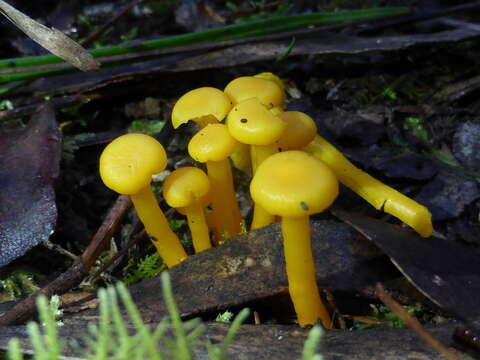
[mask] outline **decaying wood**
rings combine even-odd
[[[187,316],[240,306],[277,295],[287,294],[287,282],[283,252],[283,244],[279,225],[275,224],[228,240],[221,247],[211,249],[195,255],[169,270],[171,278],[174,295],[182,315]],[[357,292],[375,284],[387,272],[379,270],[388,268],[388,262],[381,261],[382,255],[376,248],[363,239],[354,236],[354,232],[346,225],[332,221],[314,221],[312,225],[312,244],[316,264],[318,286],[331,290]],[[159,278],[151,278],[131,287],[132,296],[146,322],[158,322],[166,313],[165,305],[158,292],[160,284]]]

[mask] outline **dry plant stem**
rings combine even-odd
[[[421,324],[419,323],[417,319],[409,315],[406,310],[389,295],[384,289],[382,285],[379,282],[376,287],[376,294],[381,301],[396,315],[404,322],[410,326],[420,338],[421,338],[441,355],[450,360],[459,360],[459,357],[447,348],[425,330]]]
[[[89,245],[82,255],[81,258],[85,268],[88,271],[94,264],[99,255],[104,249],[105,246],[110,240],[129,209],[132,207],[132,201],[128,195],[120,195],[108,212],[102,224],[93,237]]]
[[[145,228],[138,233],[126,244],[124,248],[123,248],[113,256],[96,272],[91,277],[92,281],[96,279],[121,257],[126,254],[129,249],[140,241],[146,236],[146,233]]]
[[[55,294],[60,295],[66,292],[80,283],[86,276],[89,270],[106,244],[111,238],[114,232],[122,220],[127,211],[132,205],[128,196],[121,195],[111,208],[102,224],[92,239],[88,247],[81,256],[76,259],[72,266],[63,273],[57,278],[33,295],[20,302],[0,317],[0,326],[5,326],[25,323],[28,320],[35,314],[36,308],[36,298],[40,295],[44,295],[50,297]]]
[[[50,241],[46,241],[42,243],[41,243],[44,247],[58,254],[59,255],[64,256],[71,259],[72,260],[76,260],[77,256],[59,245],[51,242]]]

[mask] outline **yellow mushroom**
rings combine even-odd
[[[276,115],[283,120],[287,125],[285,130],[277,142],[278,146],[281,150],[295,150],[303,148],[313,140],[317,134],[317,127],[313,119],[305,113],[297,111],[287,111]]]
[[[311,248],[310,227],[309,215],[320,212],[329,207],[338,195],[338,182],[332,171],[323,163],[307,153],[300,151],[286,151],[273,155],[264,161],[258,168],[252,180],[250,187],[251,196],[255,202],[261,204],[266,211],[282,218],[281,224],[284,244],[284,252],[290,295],[295,308],[300,326],[313,325],[320,319],[324,327],[328,328],[332,327],[330,316],[321,300],[316,282],[315,267]]]
[[[210,182],[207,175],[201,169],[193,167],[183,167],[172,172],[165,180],[163,188],[163,196],[168,205],[176,209],[181,208],[183,213],[187,216],[188,224],[191,232],[193,245],[196,253],[203,251],[211,247],[208,227],[206,221],[203,202],[210,190]]]
[[[369,175],[355,166],[337,149],[322,137],[317,135],[314,140],[303,149],[312,154],[329,166],[336,175],[340,182],[355,192],[378,210],[382,210],[385,212],[394,216],[410,226],[423,237],[428,237],[433,233],[433,228],[431,218],[431,214],[427,208]]]
[[[218,123],[216,124],[209,124],[194,135],[188,145],[188,151],[191,157],[195,160],[202,163],[206,163],[208,175],[212,189],[211,194],[216,240],[219,244],[226,238],[230,237],[239,233],[241,229],[241,217],[239,208],[235,193],[231,166],[228,158],[236,149],[238,143],[229,133],[226,125]]]
[[[234,106],[227,116],[227,124],[230,134],[238,141],[242,143],[251,145],[252,161],[252,168],[254,173],[257,166],[266,158],[272,154],[278,152],[278,146],[274,143],[279,140],[287,125],[282,119],[274,115],[264,106],[260,102],[257,98],[251,98]]]
[[[257,167],[268,157],[278,152],[278,146],[276,143],[284,131],[287,125],[283,120],[273,114],[255,98],[251,98],[240,103],[234,106],[227,117],[227,124],[230,134],[241,143],[250,145],[252,168],[254,174]],[[261,204],[255,204],[251,229],[254,229],[268,225],[276,221],[273,215],[263,211]]]
[[[165,151],[162,145],[152,137],[144,134],[132,134],[121,136],[112,141],[104,150],[101,155],[99,168],[101,177],[106,186],[120,194],[130,195],[138,216],[144,225],[147,233],[152,237],[152,241],[158,252],[168,267],[172,267],[188,257],[176,234],[170,229],[169,224],[159,206],[150,186],[152,175],[164,170],[167,160]]]
[[[188,92],[178,99],[173,108],[171,117],[173,127],[177,128],[181,125],[191,120],[197,123],[202,128],[209,123],[215,123],[223,120],[230,110],[233,104],[230,98],[222,91],[212,87],[201,87]]]
[[[283,107],[285,103],[285,96],[284,92],[276,82],[262,78],[251,76],[243,76],[233,80],[225,87],[224,91],[232,100],[235,105],[251,98],[256,98],[269,109],[276,106]]]
[[[274,82],[282,89],[280,90],[285,91],[285,85],[282,79],[278,76],[270,72],[264,72],[254,75],[254,77],[269,80]]]
[[[201,129],[210,123],[214,123],[221,122],[226,116],[233,105],[232,101],[225,93],[218,89],[211,87],[202,87],[190,91],[183,95],[176,103],[173,108],[171,117],[173,126],[175,129],[192,119]],[[249,149],[247,146],[239,144],[236,151],[232,154],[231,158],[235,167],[245,172],[249,171],[251,167]]]

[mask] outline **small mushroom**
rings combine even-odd
[[[332,171],[323,163],[307,153],[300,151],[286,151],[273,155],[264,161],[257,169],[250,186],[250,190],[253,200],[271,214],[281,216],[281,223],[284,245],[284,252],[290,295],[295,308],[300,326],[313,325],[320,319],[324,327],[328,328],[332,327],[330,316],[321,300],[316,281],[314,261],[311,248],[310,225],[309,216],[320,212],[329,207],[338,195],[338,182]]]
[[[374,178],[354,165],[337,149],[330,143],[322,137],[317,135],[314,140],[307,145],[303,150],[307,151],[328,165],[336,175],[340,182],[355,192],[378,210],[382,210],[385,212],[394,216],[413,228],[419,234],[423,237],[428,237],[433,233],[433,228],[431,218],[431,214],[427,208],[385,184]]]
[[[172,124],[175,129],[192,119],[201,129],[210,123],[216,123],[222,121],[226,116],[233,105],[233,103],[225,93],[218,89],[211,87],[202,87],[190,91],[183,95],[176,103],[172,111]],[[249,148],[245,145],[239,145],[231,157],[233,163],[235,167],[245,172],[249,171],[251,167]]]
[[[275,106],[283,107],[285,103],[285,96],[284,92],[276,82],[262,78],[251,76],[243,76],[233,80],[225,87],[224,91],[232,100],[235,105],[251,98],[257,98],[262,104],[268,108],[271,108]]]
[[[168,222],[160,208],[150,186],[152,175],[163,171],[166,166],[167,160],[166,154],[162,145],[152,137],[144,134],[137,134],[133,133],[120,136],[107,145],[100,157],[100,175],[105,185],[118,193],[130,195],[136,211],[159,254],[169,268],[188,258],[177,236],[170,228]]]
[[[278,147],[275,143],[281,136],[287,125],[282,119],[274,115],[264,106],[260,102],[257,98],[251,98],[234,106],[227,116],[227,124],[230,134],[238,141],[242,143],[251,145],[252,163],[253,172],[255,172],[256,167],[266,158],[272,154],[278,152]]]
[[[309,144],[314,139],[317,134],[317,127],[314,120],[311,117],[304,113],[299,111],[287,111],[276,115],[280,118],[287,124],[286,130],[282,134],[277,143],[281,150],[297,150],[302,148]]]
[[[250,145],[252,172],[255,173],[257,167],[268,157],[278,152],[278,146],[276,143],[281,136],[287,126],[285,122],[273,114],[255,98],[251,98],[240,103],[234,106],[227,117],[227,124],[230,134],[241,143]],[[275,221],[275,217],[263,210],[261,204],[255,204],[251,229],[254,229],[268,225]]]
[[[193,245],[196,253],[203,251],[211,247],[209,235],[209,230],[206,221],[203,200],[207,197],[210,190],[210,182],[207,175],[201,169],[193,167],[184,167],[171,172],[165,180],[163,188],[163,196],[168,205],[177,209],[182,207],[182,212],[187,216],[188,224],[191,232]]]
[[[235,193],[231,166],[228,158],[236,149],[238,143],[229,133],[225,124],[215,123],[217,124],[209,124],[194,135],[188,145],[188,151],[191,157],[195,160],[202,163],[206,163],[207,171],[211,186],[211,193],[216,240],[219,244],[226,238],[230,237],[239,233],[241,229],[241,215]]]
[[[175,129],[192,119],[196,123],[202,128],[209,123],[215,123],[223,120],[230,110],[233,105],[231,99],[221,90],[211,87],[201,87],[188,92],[178,99],[173,108],[171,117],[173,126]]]
[[[285,91],[285,85],[282,79],[278,76],[270,72],[264,72],[254,75],[254,77],[263,79],[275,82],[280,88],[284,93]]]

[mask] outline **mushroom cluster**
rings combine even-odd
[[[311,248],[309,215],[321,212],[330,206],[338,195],[339,182],[351,189],[375,207],[391,214],[410,226],[423,237],[429,237],[433,231],[430,213],[427,208],[377,180],[356,167],[331,144],[317,134],[316,122],[304,112],[286,110],[286,95],[283,80],[271,73],[263,73],[252,76],[244,76],[234,79],[222,90],[211,87],[204,87],[192,90],[180,97],[173,107],[171,119],[174,128],[193,120],[200,129],[191,139],[188,145],[188,153],[199,166],[176,169],[164,180],[163,195],[166,203],[187,217],[195,252],[205,251],[213,245],[218,246],[241,231],[242,220],[236,192],[231,164],[242,171],[251,173],[250,193],[253,204],[253,216],[250,228],[255,229],[280,221],[284,244],[284,253],[290,294],[300,326],[312,325],[320,321],[325,328],[333,328],[329,312],[322,302],[316,280],[314,261]],[[142,134],[127,134],[116,139],[106,147],[100,159],[100,173],[105,185],[117,192],[130,195],[138,214],[160,255],[169,268],[188,258],[178,238],[170,229],[150,187],[151,176],[165,169],[166,155],[162,145],[153,138]]]

